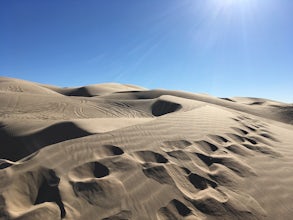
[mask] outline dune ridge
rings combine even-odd
[[[293,149],[292,141],[293,129],[292,104],[281,103],[276,101],[252,98],[218,98],[206,95],[194,94],[179,91],[151,90],[132,85],[110,84],[93,85],[74,88],[64,88],[2,77],[0,81],[0,213],[0,219],[9,220],[66,219],[70,220],[115,219],[152,219],[157,220],[180,219],[290,219],[293,213],[291,206],[293,202]]]

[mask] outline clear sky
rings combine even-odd
[[[206,93],[221,97],[245,96],[269,98],[287,102],[293,102],[293,0],[287,0],[95,0],[0,0],[0,75],[62,86],[75,86],[108,82],[114,82],[134,84],[149,88],[160,88],[182,90],[199,93]]]

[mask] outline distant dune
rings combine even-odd
[[[9,78],[0,77],[0,220],[55,220],[59,219],[72,220],[130,220],[209,219],[213,220],[228,219],[293,219],[293,105],[270,100],[255,98],[220,98],[180,91],[160,90],[148,90],[142,87],[112,83],[106,84],[98,84],[75,88],[62,88]]]

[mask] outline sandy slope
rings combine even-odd
[[[63,219],[73,220],[112,219],[251,219],[290,219],[293,214],[293,105],[268,100],[249,98],[238,98],[222,99],[205,95],[194,94],[177,91],[157,90],[149,90],[131,85],[109,84],[93,85],[76,88],[62,88],[2,77],[0,84],[0,219],[30,220]]]

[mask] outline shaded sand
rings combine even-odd
[[[290,219],[293,215],[293,105],[264,99],[246,98],[221,98],[178,91],[158,90],[149,90],[131,85],[109,84],[93,85],[76,88],[61,88],[8,78],[0,78],[0,219],[29,220],[47,220],[66,219],[70,220],[115,219],[161,219]]]

